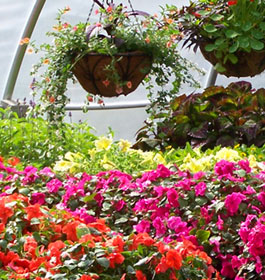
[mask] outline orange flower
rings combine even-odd
[[[20,162],[19,158],[15,157],[12,157],[7,160],[8,164],[13,165],[11,166],[16,166],[19,162],[20,164]]]
[[[55,101],[55,97],[53,96],[52,95],[49,99],[50,103],[54,103]]]
[[[113,7],[109,6],[106,11],[109,13],[113,12],[112,11],[112,8]]]
[[[39,218],[45,215],[41,212],[40,208],[40,204],[36,203],[38,204],[31,205],[25,208],[25,210],[28,216],[27,215],[27,219],[30,221],[33,218]]]
[[[36,249],[38,245],[38,244],[32,236],[28,236],[27,238],[26,236],[26,240],[24,244],[24,250],[28,255],[32,257],[36,257]]]
[[[111,253],[111,254],[107,256],[107,258],[110,262],[110,268],[115,268],[115,264],[122,264],[124,260],[125,259],[123,255],[119,253]]]
[[[5,202],[6,201],[2,200],[0,202],[0,210],[1,208],[0,214],[0,218],[3,224],[5,225],[9,217],[11,217],[14,213],[12,209],[11,208],[5,207]]]
[[[154,244],[155,242],[148,234],[148,233],[144,232],[146,233],[139,233],[136,235],[134,235],[133,240],[132,249],[137,249],[139,245],[141,245],[150,246]]]
[[[159,264],[155,267],[155,271],[157,274],[166,272],[167,271],[169,267],[166,261],[166,257],[164,256],[162,256],[162,257]]]
[[[170,249],[166,254],[166,262],[169,267],[174,268],[177,270],[179,270],[181,268],[182,264],[182,258],[178,251],[173,249]]]
[[[140,270],[137,270],[136,272],[136,276],[137,280],[146,280],[147,279],[145,275],[146,274],[142,274],[144,273]]]
[[[2,233],[5,229],[5,225],[2,223],[0,223],[0,233]]]
[[[95,246],[95,244],[93,236],[90,234],[85,234],[87,235],[83,235],[79,240],[80,243],[88,243],[88,245],[86,245],[90,248],[94,248]]]
[[[105,225],[105,220],[103,219],[99,219],[95,222],[91,223],[88,224],[88,227],[91,227],[96,229],[102,233],[105,233],[110,231],[110,228]]]
[[[110,82],[109,80],[105,80],[101,82],[106,86],[104,87],[109,87],[107,86],[111,83]]]
[[[148,45],[150,43],[150,39],[151,38],[147,37],[146,36],[145,41]]]
[[[93,278],[92,278],[88,275],[82,275],[80,279],[78,280],[93,280]]]
[[[78,241],[76,230],[77,226],[78,227],[80,223],[79,221],[75,221],[68,223],[63,227],[62,232],[66,234],[67,235],[67,239],[73,241]]]
[[[27,48],[27,52],[26,50],[27,54],[32,54],[34,51],[32,47]]]
[[[0,157],[0,162],[3,162],[4,160],[4,159],[1,155]]]
[[[132,82],[130,81],[128,81],[127,84],[126,84],[129,89],[133,88],[132,87]]]
[[[43,62],[43,64],[49,64],[50,62],[50,60],[48,59],[44,59]]]
[[[30,40],[28,37],[24,37],[26,38],[21,39],[19,44],[21,45],[28,44]]]

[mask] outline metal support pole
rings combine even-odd
[[[10,71],[8,77],[4,92],[3,99],[10,100],[11,100],[18,75],[24,56],[26,49],[27,46],[23,45],[19,45],[16,52]],[[43,7],[46,1],[47,0],[36,0],[36,2],[32,10],[28,20],[25,27],[24,31],[22,35],[22,38],[26,38],[26,37],[30,38],[40,14]]]
[[[205,88],[207,88],[211,86],[215,85],[216,80],[217,76],[217,72],[214,68],[212,65],[208,75],[205,86]]]

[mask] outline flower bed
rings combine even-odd
[[[74,250],[77,240],[72,240],[73,236],[80,238],[86,234],[93,234],[89,228],[103,219],[111,230],[109,235],[105,227],[104,234],[95,235],[103,241],[120,236],[126,247],[125,252],[118,252],[126,259],[116,265],[115,273],[108,261],[107,248],[100,242],[99,247],[105,252],[102,271],[91,266],[91,270],[82,270],[75,261],[65,266],[62,259],[55,275],[48,274],[50,279],[87,279],[82,275],[94,272],[104,279],[110,279],[105,275],[110,275],[116,279],[151,279],[152,275],[147,274],[152,264],[154,269],[168,254],[156,250],[154,245],[160,240],[169,251],[184,246],[191,246],[193,252],[203,252],[212,258],[213,271],[220,271],[223,279],[263,279],[265,271],[263,267],[265,263],[263,242],[265,234],[264,219],[263,213],[265,208],[264,195],[265,170],[264,163],[260,162],[252,155],[252,167],[247,159],[240,159],[240,155],[231,149],[220,149],[212,155],[215,159],[207,170],[194,173],[180,169],[176,166],[168,168],[161,164],[155,169],[137,175],[133,175],[116,170],[105,171],[90,175],[84,172],[72,174],[62,173],[57,175],[49,168],[39,169],[29,166],[22,171],[1,164],[1,174],[2,202],[7,214],[1,217],[2,227],[2,241],[0,245],[5,255],[10,251],[23,254],[18,258],[24,258],[22,247],[26,239],[22,235],[27,234],[37,242],[40,250],[49,250],[49,243],[57,241],[49,239],[55,234],[64,246],[62,251]],[[192,259],[187,259],[181,254],[182,266],[173,273],[170,267],[160,274],[156,270],[155,279],[176,279],[204,279],[203,273],[212,269],[210,258],[205,262],[194,253]],[[130,239],[139,236],[152,240],[152,247],[135,248],[136,252],[128,251]],[[49,272],[46,266],[28,272],[45,278]],[[36,209],[32,212],[33,222],[28,216],[27,209]],[[4,202],[11,197],[20,197],[14,202]],[[44,223],[41,219],[45,219],[49,229],[39,227]],[[55,219],[53,223],[61,229],[57,232],[49,219]],[[208,269],[199,271],[203,274],[198,274],[198,268],[207,265]],[[2,275],[12,275],[2,267]],[[79,246],[87,251],[90,243]],[[230,162],[220,158],[231,155]],[[64,228],[68,228],[72,235],[70,239]],[[12,245],[21,248],[12,250]],[[123,259],[119,254],[116,261]],[[187,277],[193,273],[198,276]],[[137,263],[144,276],[139,272]],[[134,270],[127,269],[129,264]],[[157,262],[152,262],[153,258],[157,258]],[[14,273],[13,267],[7,264]],[[24,229],[28,225],[31,229]],[[43,257],[42,252],[38,257]],[[66,274],[60,276],[61,272]],[[40,217],[35,216],[39,213]]]

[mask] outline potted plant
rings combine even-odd
[[[222,0],[199,0],[191,2],[189,6],[184,6],[179,10],[173,6],[168,7],[171,17],[176,20],[185,36],[184,45],[190,47],[194,45],[195,52],[199,46],[204,57],[212,63],[217,71],[229,77],[234,76],[238,77],[253,76],[262,72],[265,68],[265,2],[262,0],[236,0],[232,1]]]
[[[38,49],[32,41],[31,46],[36,52],[43,51],[44,55],[34,67],[31,73],[34,77],[32,86],[34,96],[40,91],[44,110],[48,115],[50,121],[61,120],[64,116],[64,107],[69,100],[65,94],[67,87],[68,79],[78,80],[89,94],[109,97],[118,96],[122,94],[126,95],[135,89],[144,77],[149,73],[149,77],[145,80],[163,88],[171,80],[173,85],[169,92],[177,92],[182,82],[196,83],[188,72],[192,65],[179,55],[177,48],[178,38],[181,34],[171,27],[172,20],[167,18],[161,12],[161,20],[157,15],[151,16],[143,12],[136,11],[121,4],[117,5],[111,4],[106,7],[98,1],[93,0],[100,8],[94,12],[99,15],[99,21],[93,24],[81,22],[73,26],[64,20],[64,14],[70,10],[68,7],[58,12],[57,23],[47,35],[53,38],[52,43],[44,43]],[[92,97],[88,95],[88,100],[93,101]],[[146,85],[150,89],[153,85]],[[155,81],[151,79],[154,75]],[[41,73],[39,78],[36,76]]]

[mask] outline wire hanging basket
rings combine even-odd
[[[152,57],[144,52],[143,51],[135,50],[136,51],[123,52],[112,55],[90,52],[82,56],[81,58],[77,56],[74,66],[72,70],[79,83],[87,92],[104,97],[113,97],[121,95],[127,95],[136,90],[136,89],[150,71],[152,64]],[[88,43],[94,29],[96,29],[97,25],[93,25],[88,28],[86,32],[86,36]],[[129,16],[149,15],[143,12],[134,11],[130,0],[128,0],[132,10]],[[110,72],[114,70],[116,75],[118,76],[121,83],[117,84],[111,79],[109,79],[114,73]],[[93,0],[93,4],[87,20],[88,21],[95,3],[99,5],[104,10],[104,0],[102,4],[97,0]],[[108,66],[114,63],[114,67],[111,70]],[[109,3],[107,0],[107,5],[113,5],[113,2]],[[100,41],[103,38],[99,38]]]

